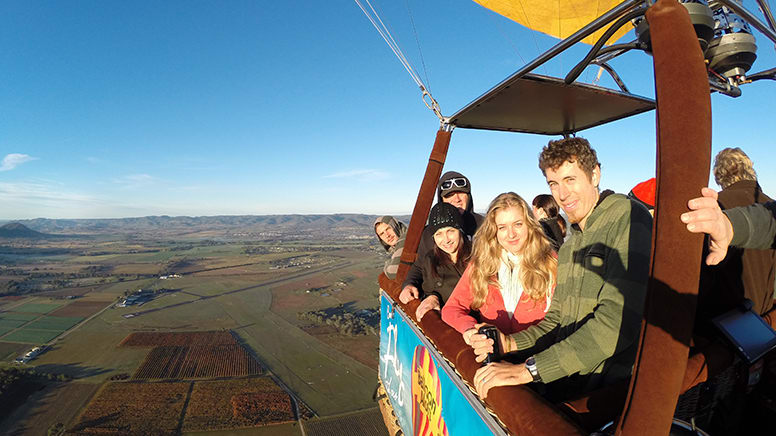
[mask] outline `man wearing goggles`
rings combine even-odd
[[[437,190],[438,203],[448,203],[456,207],[461,214],[463,223],[462,230],[470,240],[484,219],[483,215],[473,212],[473,201],[471,195],[471,184],[468,178],[460,173],[453,171],[448,171],[442,175],[439,181]],[[414,298],[421,298],[423,294],[422,285],[423,279],[421,270],[412,266],[403,284],[403,290],[401,300],[405,303]],[[428,226],[423,231],[417,252],[417,258],[421,259],[435,246],[432,233]]]

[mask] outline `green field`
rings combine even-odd
[[[0,329],[5,328],[15,328],[20,326],[26,323],[27,322],[26,320],[8,319],[0,317]]]
[[[24,328],[44,330],[54,330],[64,332],[85,318],[79,317],[67,317],[45,316],[32,322]]]
[[[63,305],[62,304],[54,303],[26,303],[13,309],[16,312],[32,313],[43,314],[50,312]]]
[[[10,333],[3,337],[3,341],[18,342],[41,344],[47,343],[62,333],[62,331],[39,330],[24,328]]]
[[[39,314],[27,313],[21,313],[5,312],[0,315],[0,319],[7,320],[15,320],[28,321],[36,318],[40,316]]]

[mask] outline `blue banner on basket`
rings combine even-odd
[[[493,434],[489,427],[473,407],[481,407],[479,403],[473,406],[461,392],[441,365],[447,365],[439,360],[437,352],[420,340],[401,311],[394,311],[389,300],[381,293],[381,327],[379,372],[382,381],[400,425],[405,435],[412,436],[437,436],[482,435]]]

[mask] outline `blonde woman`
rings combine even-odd
[[[499,195],[491,202],[484,222],[474,236],[473,253],[469,264],[449,299],[442,309],[442,319],[462,334],[465,342],[471,346],[470,337],[477,332],[475,325],[479,322],[495,325],[502,333],[507,335],[524,329],[542,320],[549,307],[556,280],[557,256],[526,200],[512,192]],[[479,320],[470,315],[472,311],[479,313]]]

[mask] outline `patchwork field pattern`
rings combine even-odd
[[[242,379],[195,382],[186,412],[183,425],[183,431],[197,431],[256,426],[291,421],[295,419],[290,396],[267,377],[251,377]]]
[[[98,393],[79,418],[76,425],[69,429],[67,434],[89,435],[93,434],[126,435],[172,435],[177,434],[181,416],[191,384],[187,382],[169,383],[137,383],[115,382],[106,384]]]
[[[27,313],[4,313],[0,320],[0,335],[5,340],[15,342],[29,342],[38,344],[42,344],[50,341],[80,322],[84,318],[78,317],[42,316],[37,314]],[[11,330],[22,327],[22,328],[12,332]]]
[[[240,345],[209,345],[207,346],[158,346],[153,348],[134,375],[134,379],[193,378],[240,376],[262,374],[262,369],[258,362]]]

